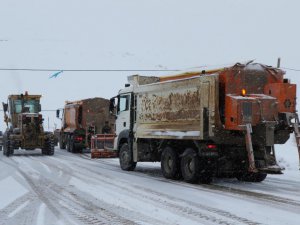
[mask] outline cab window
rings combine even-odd
[[[122,95],[124,96],[120,96],[119,103],[119,110],[118,110],[119,112],[126,111],[129,109],[129,97],[131,96],[127,95]]]

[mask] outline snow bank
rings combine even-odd
[[[281,145],[276,145],[275,148],[276,155],[278,163],[280,166],[285,168],[283,176],[278,176],[278,178],[294,180],[298,180],[300,179],[299,160],[298,152],[294,135],[292,133],[290,138],[285,144]]]

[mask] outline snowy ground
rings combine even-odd
[[[26,151],[18,150],[13,157],[7,158],[0,154],[0,225],[15,225],[88,224],[190,224],[299,224],[300,218],[300,171],[298,170],[296,149],[292,140],[284,146],[278,149],[278,158],[282,166],[286,166],[285,175],[269,175],[265,181],[257,184],[240,182],[234,179],[215,179],[211,185],[194,185],[179,181],[171,181],[163,178],[158,163],[139,163],[135,172],[126,172],[119,169],[118,159],[90,159],[88,154],[73,154],[57,149],[54,156],[41,156],[40,151]]]

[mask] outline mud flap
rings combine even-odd
[[[252,131],[252,127],[251,124],[246,124],[245,127],[246,131],[245,135],[246,147],[248,158],[249,164],[248,168],[248,172],[250,172],[257,173],[258,171],[255,165],[254,152],[253,153],[252,139],[251,135]]]
[[[299,171],[300,169],[300,136],[299,123],[299,119],[298,114],[295,114],[295,123],[293,123],[295,137],[298,151],[299,163]]]

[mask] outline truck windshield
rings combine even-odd
[[[24,106],[22,111],[22,101],[20,100],[14,100],[14,109],[15,113],[20,113],[24,112],[31,113],[38,113],[39,111],[38,107],[39,103],[39,101],[35,100],[24,100]]]

